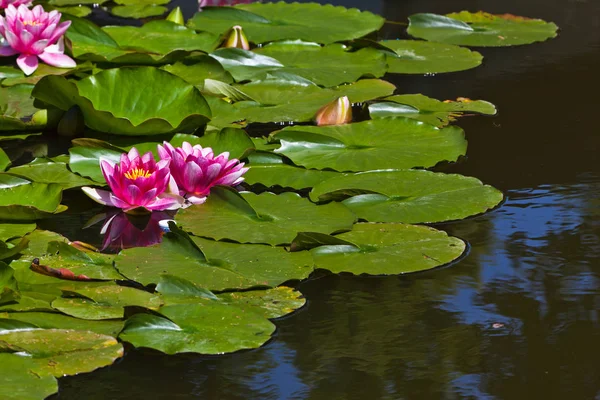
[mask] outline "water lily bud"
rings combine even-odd
[[[245,50],[249,50],[250,48],[249,42],[244,33],[241,26],[234,26],[231,31],[228,38],[225,42],[223,47],[230,48],[240,48]]]
[[[65,113],[58,124],[57,129],[57,133],[61,136],[68,137],[72,137],[83,132],[85,127],[84,118],[80,109],[78,106],[73,106]]]
[[[331,125],[338,125],[350,123],[352,119],[352,112],[351,105],[347,96],[343,96],[329,103],[320,109],[317,113],[315,119],[316,124],[320,126]]]
[[[180,7],[177,7],[171,11],[165,20],[173,22],[179,25],[184,25],[184,18],[181,10]]]

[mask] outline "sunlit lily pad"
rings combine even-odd
[[[10,86],[27,84],[32,85],[36,84],[42,77],[49,75],[64,75],[62,76],[71,75],[77,73],[82,73],[91,71],[93,67],[92,63],[88,62],[77,63],[76,68],[62,68],[54,67],[44,63],[40,63],[38,67],[33,74],[27,76],[18,68],[14,67],[14,73],[2,80],[2,86]],[[3,73],[0,71],[0,80]]]
[[[304,77],[319,85],[329,87],[353,82],[364,76],[377,78],[383,76],[387,69],[386,59],[383,53],[372,48],[365,48],[352,52],[345,46],[341,44],[333,44],[322,47],[318,44],[299,41],[290,41],[273,43],[255,50],[256,53],[274,58],[285,66],[278,71],[292,73]]]
[[[38,372],[38,365],[36,361],[30,358],[12,354],[0,353],[0,365],[2,365],[2,372],[0,375],[0,398],[7,400],[43,399],[58,391],[58,383],[52,374],[45,372]]]
[[[302,307],[306,302],[300,292],[288,287],[278,287],[272,289],[261,291],[257,290],[241,292],[233,292],[223,293],[217,296],[221,301],[252,312],[261,312],[263,316],[270,319],[284,316]]]
[[[503,194],[489,185],[484,185],[477,179],[454,174],[444,174],[421,170],[389,170],[385,171],[372,171],[354,174],[345,174],[328,180],[314,187],[311,193],[311,200],[340,200],[360,218],[372,222],[430,223],[461,219],[473,215],[482,213],[494,207],[503,200]]]
[[[39,110],[33,105],[33,99],[31,95],[33,85],[18,85],[9,87],[0,87],[0,131],[8,131],[41,130],[46,124],[45,120],[32,120],[32,116]]]
[[[80,107],[87,126],[98,131],[126,135],[141,135],[160,134],[196,128],[207,121],[211,114],[208,105],[198,90],[180,78],[161,70],[150,67],[137,67],[105,70],[97,74],[74,83],[58,76],[47,76],[36,85],[33,95],[37,98],[65,111],[76,105]],[[113,96],[116,90],[122,96]],[[170,91],[164,91],[167,86]]]
[[[105,181],[99,165],[99,160],[102,159],[116,163],[120,161],[120,156],[125,152],[104,142],[95,147],[89,147],[77,146],[69,148],[70,157],[69,166],[71,170],[85,177],[88,177],[95,181],[104,183]]]
[[[59,313],[43,312],[20,312],[16,313],[0,313],[0,318],[5,319],[12,319],[32,324],[40,328],[47,329],[83,330],[116,337],[122,329],[124,325],[124,321],[118,320],[92,321],[75,318]]]
[[[267,341],[275,330],[275,326],[261,315],[213,300],[206,300],[198,304],[187,304],[164,306],[159,312],[169,319],[154,315],[146,314],[137,314],[127,320],[125,327],[119,338],[136,346],[152,348],[168,354],[173,354],[185,352],[193,352],[205,354],[221,354],[246,349],[259,347]]]
[[[36,227],[36,223],[2,223],[0,226],[0,240],[5,241],[12,238],[19,237],[23,236],[33,231]]]
[[[52,162],[48,163],[41,163],[29,164],[11,168],[7,173],[20,177],[25,178],[34,182],[50,184],[54,183],[59,185],[64,189],[66,189],[94,184],[94,182],[88,179],[84,178],[69,171],[66,163],[56,162]]]
[[[298,39],[320,43],[330,43],[362,37],[379,29],[385,23],[383,18],[366,11],[362,12],[357,9],[348,9],[340,6],[322,5],[315,3],[302,4],[298,3],[287,4],[283,2],[262,4],[258,3],[237,5],[235,8],[223,7],[205,8],[188,21],[188,25],[194,29],[211,32],[217,34],[223,34],[235,25],[241,25],[250,41],[257,43],[288,39],[293,40]]]
[[[306,253],[289,253],[285,249],[262,245],[244,245],[220,242],[189,236],[178,230],[164,236],[162,244],[144,248],[135,248],[123,250],[115,259],[116,268],[128,278],[146,285],[161,282],[165,274],[180,278],[185,278],[197,286],[211,290],[241,289],[259,286],[272,287],[293,279],[304,279],[312,272],[310,255]]]
[[[62,197],[62,189],[60,185],[56,184],[46,184],[33,182],[4,173],[0,175],[0,218],[4,220],[33,220],[46,217],[52,214],[61,212],[66,210],[66,206],[60,204]]]
[[[199,33],[170,21],[162,20],[158,20],[149,22],[141,27],[125,26],[109,26],[101,28],[113,38],[122,49],[153,53],[165,55],[176,50],[192,51],[197,50],[207,52],[214,50],[219,43],[220,39],[218,36],[208,33]]]
[[[543,41],[555,37],[558,27],[553,23],[537,19],[532,19],[509,14],[495,15],[483,12],[472,13],[465,11],[458,13],[449,14],[446,16],[426,13],[416,14],[409,17],[408,33],[413,36],[431,41],[458,45],[475,46],[507,46],[520,45]]]
[[[218,239],[228,239],[243,243],[264,243],[275,245],[290,243],[297,233],[303,231],[312,231],[324,233],[331,233],[350,229],[355,220],[354,214],[340,204],[333,203],[322,206],[316,206],[309,201],[294,193],[284,193],[280,195],[265,193],[258,195],[248,192],[240,194],[225,188],[212,189],[209,199],[200,207],[192,207],[180,211],[175,218],[182,229],[196,235]]]
[[[136,18],[136,19],[162,15],[168,11],[166,7],[154,4],[131,4],[133,5],[120,6],[116,6],[110,9],[110,11],[113,15],[124,18]]]
[[[283,64],[274,58],[251,51],[235,48],[221,48],[210,54],[210,56],[219,62],[233,77],[237,82],[248,80],[260,75],[266,72],[276,70],[283,68]]]
[[[67,375],[73,375],[84,372],[89,372],[112,363],[123,355],[122,345],[113,337],[92,332],[75,330],[27,328],[20,327],[13,329],[9,326],[3,326],[5,322],[11,323],[15,321],[10,320],[0,320],[0,352],[25,352],[37,365],[34,370],[44,373],[50,373],[58,378]]]
[[[434,268],[452,262],[463,254],[466,246],[464,242],[457,238],[448,236],[445,232],[422,226],[399,224],[356,224],[352,231],[335,236],[336,239],[346,241],[348,244],[338,244],[318,246],[311,251],[314,258],[316,267],[326,269],[335,273],[348,272],[355,274],[383,275],[413,272]]]
[[[439,129],[424,123],[405,118],[385,118],[344,125],[319,127],[313,126],[300,126],[288,127],[273,134],[273,138],[282,144],[276,151],[290,158],[295,164],[310,168],[322,169],[329,168],[338,171],[364,171],[378,169],[405,169],[417,167],[431,167],[444,160],[453,161],[465,153],[467,144],[462,130],[456,126]]]
[[[379,42],[383,45],[391,49],[396,53],[396,57],[388,55],[387,60],[389,67],[389,72],[393,73],[416,74],[422,74],[439,73],[459,71],[470,69],[476,67],[481,64],[483,58],[480,53],[454,45],[422,41],[408,40],[388,40]]]
[[[212,57],[203,54],[192,59],[186,59],[182,61],[162,67],[165,70],[184,79],[185,81],[203,89],[205,79],[217,80],[227,83],[232,83],[233,79],[230,75],[217,60]]]
[[[374,103],[369,105],[369,112],[372,118],[377,118],[396,117],[400,116],[418,120],[439,127],[445,126],[459,117],[471,113],[489,115],[496,115],[496,109],[493,104],[482,100],[472,100],[464,98],[460,98],[455,101],[441,101],[419,94],[405,94],[392,96],[382,99],[385,101]]]

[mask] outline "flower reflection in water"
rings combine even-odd
[[[104,235],[102,243],[102,251],[108,250],[117,251],[124,249],[135,247],[147,247],[161,242],[165,231],[161,226],[160,222],[164,220],[172,220],[174,213],[165,211],[156,212],[146,215],[133,215],[127,214],[121,211],[117,211],[98,216],[92,223],[93,224],[101,220],[105,221],[101,229],[100,233]]]

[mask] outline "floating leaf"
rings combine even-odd
[[[73,83],[61,77],[47,76],[36,85],[33,96],[66,111],[76,104],[80,107],[87,126],[98,131],[126,135],[142,135],[159,134],[195,128],[206,122],[211,112],[205,100],[197,89],[180,78],[161,70],[150,67],[124,68],[106,70],[92,76]],[[112,96],[117,89],[123,96]],[[167,86],[170,91],[164,91]]]
[[[113,38],[122,49],[165,55],[177,50],[192,51],[196,50],[200,51],[209,52],[213,51],[218,45],[220,40],[218,36],[205,32],[199,33],[170,21],[162,20],[156,20],[147,23],[141,27],[127,26],[109,26],[101,28]]]
[[[116,337],[122,329],[124,325],[124,321],[113,320],[99,321],[83,320],[58,313],[44,312],[19,312],[17,313],[0,313],[0,318],[11,319],[28,323],[44,329],[50,329],[83,330]]]
[[[233,77],[237,82],[248,80],[269,71],[277,70],[283,67],[283,64],[274,58],[243,49],[235,48],[221,48],[209,55],[219,62]]]
[[[372,118],[377,118],[396,117],[400,116],[418,120],[439,127],[445,126],[466,113],[474,113],[488,115],[496,115],[496,109],[493,104],[482,100],[472,100],[464,98],[459,98],[455,101],[441,101],[419,94],[407,94],[405,95],[397,95],[384,98],[385,102],[380,102],[369,105],[369,112]]]
[[[6,241],[10,239],[23,236],[33,231],[36,227],[36,223],[2,223],[0,226],[0,241]]]
[[[258,312],[261,310],[265,318],[278,318],[288,314],[302,307],[306,302],[299,292],[289,287],[278,287],[269,290],[223,293],[217,296],[223,302],[233,305],[251,312]]]
[[[317,247],[311,250],[317,267],[329,270],[335,273],[348,272],[355,274],[368,274],[373,275],[409,273],[429,269],[449,263],[461,256],[465,249],[465,243],[457,238],[449,237],[445,232],[422,226],[399,224],[362,224],[356,224],[353,230],[336,236],[335,238],[350,242],[354,246],[344,245],[326,245]]]
[[[73,172],[92,179],[97,182],[106,182],[99,165],[100,159],[103,159],[115,163],[120,162],[120,157],[123,151],[107,144],[105,147],[85,147],[77,146],[69,149],[70,157],[69,166]]]
[[[73,375],[84,372],[90,372],[100,367],[112,364],[116,359],[122,357],[123,353],[122,345],[113,337],[91,332],[74,330],[23,328],[18,329],[2,328],[2,321],[15,322],[11,320],[0,320],[0,352],[24,352],[36,363],[35,372],[48,373],[60,378],[65,375]]]
[[[124,18],[133,18],[137,19],[150,17],[155,16],[161,16],[169,10],[166,7],[153,4],[133,4],[135,5],[119,6],[115,6],[110,10],[113,15]]]
[[[94,182],[88,179],[84,178],[69,171],[66,163],[58,162],[52,162],[48,163],[41,163],[29,164],[11,168],[8,172],[9,174],[24,178],[36,182],[50,184],[54,183],[59,185],[64,189],[66,189],[94,184]]]
[[[236,24],[242,26],[250,42],[259,43],[288,39],[292,40],[299,39],[310,42],[329,43],[362,37],[381,28],[384,22],[383,18],[366,11],[362,12],[357,9],[348,9],[340,6],[320,5],[315,3],[303,4],[299,3],[287,4],[283,2],[263,4],[258,3],[238,5],[234,8],[226,7],[205,8],[188,21],[188,25],[192,28],[217,34],[223,34]]]
[[[109,304],[99,303],[91,300],[80,298],[57,298],[51,304],[53,308],[66,314],[84,320],[98,320],[120,319],[124,317],[124,308],[120,306],[116,306]]]
[[[11,161],[7,154],[0,148],[0,172],[3,171],[11,165]]]
[[[33,99],[31,96],[33,85],[16,85],[9,87],[0,87],[0,131],[10,131],[41,130],[46,124],[46,120],[38,121],[32,118],[35,113],[39,111],[33,104]]]
[[[206,55],[202,55],[191,59],[187,59],[162,67],[166,71],[178,76],[185,80],[185,81],[198,87],[201,89],[204,87],[204,81],[207,79],[217,80],[226,83],[232,83],[233,79],[230,75],[216,59]]]
[[[473,46],[508,46],[528,44],[545,40],[555,37],[558,27],[553,23],[549,23],[542,20],[516,16],[509,14],[495,15],[483,12],[472,13],[465,11],[445,16],[427,13],[415,14],[409,17],[408,33],[413,36],[431,41],[460,45]]]
[[[315,186],[311,192],[311,199],[323,201],[334,199],[340,200],[360,218],[372,222],[432,223],[460,219],[485,212],[499,204],[503,199],[502,193],[490,186],[484,185],[477,179],[454,174],[444,174],[421,170],[389,170],[385,171],[372,171],[361,173],[340,175]]]
[[[386,118],[344,125],[319,127],[307,126],[288,127],[273,134],[273,138],[282,144],[276,151],[290,158],[295,164],[310,168],[320,169],[329,168],[338,171],[363,171],[388,168],[405,169],[416,167],[431,167],[441,161],[454,161],[461,155],[465,154],[467,144],[464,138],[464,133],[459,127],[450,127],[439,129],[424,123],[405,118]]]
[[[299,41],[275,42],[255,50],[256,53],[272,57],[285,65],[278,71],[295,74],[303,77],[321,86],[330,87],[346,83],[352,83],[365,76],[378,78],[384,75],[387,69],[386,59],[383,53],[372,48],[365,48],[352,52],[343,44],[332,44],[322,47],[318,44]]]
[[[252,184],[260,183],[268,187],[280,186],[283,187],[290,187],[296,189],[311,188],[328,179],[340,174],[333,171],[323,171],[311,169],[299,168],[294,166],[283,164],[257,164],[251,163],[249,169],[244,176],[247,183]]]
[[[197,235],[217,239],[228,239],[243,243],[264,243],[275,245],[290,243],[298,231],[311,231],[329,233],[351,229],[356,217],[344,206],[334,203],[323,206],[316,206],[309,201],[294,193],[283,193],[279,195],[265,193],[258,195],[248,192],[240,194],[226,188],[214,188],[207,200],[201,207],[191,207],[180,211],[175,218],[182,229]]]
[[[2,372],[0,375],[0,398],[6,400],[43,399],[58,391],[58,384],[56,379],[49,373],[41,373],[37,371],[38,367],[37,363],[30,358],[17,355],[0,353],[0,365],[2,365]]]
[[[93,64],[90,62],[84,62],[76,64],[78,65],[74,68],[58,68],[44,63],[40,63],[35,71],[30,75],[26,75],[19,69],[15,67],[13,74],[2,81],[2,86],[29,85],[35,85],[42,77],[49,75],[59,75],[64,76],[88,72],[91,72],[93,68]]]
[[[480,53],[461,47],[449,44],[410,40],[388,40],[379,42],[396,53],[396,57],[388,55],[387,60],[389,67],[389,72],[393,73],[416,74],[442,73],[466,70],[479,66],[483,58]]]
[[[166,234],[161,244],[144,248],[135,248],[123,250],[115,259],[115,263],[120,272],[129,278],[145,285],[156,283],[160,285],[157,290],[165,292],[165,275],[173,276],[175,280],[183,278],[197,286],[209,290],[241,289],[259,286],[275,286],[292,279],[304,279],[312,272],[310,255],[306,253],[289,253],[282,248],[260,245],[244,245],[220,242],[188,236],[175,228],[171,233]]]
[[[59,213],[66,210],[66,207],[60,204],[62,196],[62,189],[60,185],[56,184],[47,184],[31,182],[27,180],[9,175],[4,173],[0,175],[0,219],[6,220],[33,220],[45,217],[54,213]]]

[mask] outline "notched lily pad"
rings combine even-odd
[[[473,46],[508,46],[528,44],[545,40],[555,37],[558,28],[554,23],[508,14],[496,15],[484,12],[471,13],[466,11],[449,14],[445,16],[427,13],[415,14],[409,17],[408,33],[413,36],[431,41],[458,45]]]
[[[310,194],[313,201],[340,200],[360,218],[372,222],[432,223],[460,219],[485,212],[499,204],[503,199],[503,194],[489,185],[484,185],[477,179],[454,174],[444,174],[421,170],[385,170],[341,175],[328,180],[314,187]]]
[[[384,101],[375,103],[369,105],[369,113],[372,118],[398,117],[399,116],[419,120],[438,127],[445,126],[459,117],[473,113],[487,115],[496,115],[496,108],[492,103],[482,100],[473,100],[466,98],[459,98],[455,101],[446,100],[442,101],[425,96],[421,94],[405,94],[392,96],[381,99]]]
[[[22,178],[3,173],[0,176],[0,218],[4,220],[15,221],[33,220],[43,218],[53,214],[65,211],[67,207],[60,204],[62,197],[62,187],[58,184],[48,184],[32,182]]]
[[[422,226],[399,224],[380,224],[363,223],[355,225],[352,231],[334,237],[352,244],[341,244],[325,245],[314,248],[311,252],[314,258],[316,267],[329,270],[335,273],[348,272],[355,274],[383,275],[408,273],[430,269],[452,262],[463,254],[466,246],[464,242],[457,238],[448,236],[445,232]]]

